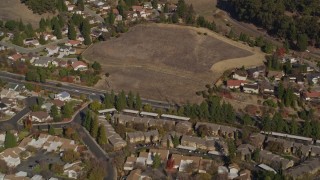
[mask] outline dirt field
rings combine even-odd
[[[103,79],[96,86],[103,89],[127,90],[131,90],[135,92],[140,92],[143,97],[176,102],[185,102],[188,100],[194,102],[198,100],[194,92],[204,89],[205,84],[212,84],[221,74],[223,69],[236,67],[244,64],[251,65],[260,64],[264,58],[259,59],[263,54],[242,44],[227,39],[205,29],[172,25],[158,24],[151,24],[147,25],[139,25],[131,29],[128,33],[124,34],[119,38],[96,44],[89,48],[82,56],[87,60],[95,60],[101,63],[105,72],[109,72],[110,76],[107,80]],[[243,61],[249,61],[245,64]]]
[[[3,20],[18,20],[22,19],[24,23],[31,23],[34,27],[38,27],[38,24],[42,16],[43,17],[47,17],[51,14],[47,14],[41,15],[41,16],[37,14],[33,14],[33,12],[26,7],[28,6],[26,6],[19,1],[21,0],[0,0],[0,19]]]

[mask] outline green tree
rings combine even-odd
[[[108,15],[108,17],[106,19],[106,23],[110,25],[113,25],[115,21],[115,16],[113,12],[109,12]]]
[[[31,24],[29,23],[28,22],[27,26],[26,26],[24,31],[27,37],[31,38],[35,36],[35,32]]]
[[[50,114],[53,118],[54,121],[57,121],[59,118],[60,117],[58,107],[56,105],[52,105],[54,106],[51,106]]]
[[[305,136],[310,137],[312,133],[312,128],[310,120],[307,120],[304,122],[302,135]]]
[[[284,90],[285,92],[283,84],[280,82],[278,86],[277,93],[278,99],[282,99],[282,98],[284,94]]]
[[[67,118],[71,118],[73,114],[73,107],[71,103],[69,102],[67,102],[63,107],[62,105],[61,112],[63,116],[63,117]]]
[[[102,67],[101,69],[101,64],[98,62],[94,61],[93,65],[92,63],[92,67],[95,71],[99,71],[97,72],[101,71]]]
[[[57,0],[56,5],[57,10],[60,12],[64,12],[68,10],[66,5],[64,1],[65,0]]]
[[[43,34],[41,34],[39,39],[39,43],[42,45],[46,44],[46,41]]]
[[[90,45],[92,43],[90,35],[84,35],[84,44],[86,45]]]
[[[77,0],[77,6],[79,10],[84,11],[84,1],[82,0]]]
[[[62,39],[62,33],[61,28],[59,24],[55,24],[54,26],[54,30],[53,33],[57,38],[58,39]]]
[[[50,135],[55,135],[55,130],[52,125],[51,127],[50,125],[48,132]]]
[[[98,133],[97,142],[101,145],[107,144],[106,130],[104,126],[102,125],[100,125],[98,131]]]
[[[245,114],[242,118],[243,124],[245,125],[249,125],[249,126],[253,124],[253,122],[251,118],[248,114]]]
[[[85,113],[85,118],[83,122],[83,125],[89,132],[90,130],[92,118],[92,112],[90,110],[86,110],[88,111]]]
[[[73,24],[71,23],[69,23],[68,26],[68,38],[71,40],[75,40],[77,35],[76,30]]]
[[[187,5],[184,0],[178,0],[177,9],[178,16],[181,18],[185,18],[187,11]]]
[[[18,25],[19,31],[24,31],[25,30],[25,26],[22,21],[21,18]]]
[[[134,106],[134,94],[130,91],[129,90],[127,102],[127,106],[130,108],[133,108]]]
[[[291,122],[290,133],[296,135],[294,134],[298,134],[299,130],[299,127],[297,121],[294,119],[293,118]]]
[[[169,11],[168,3],[165,3],[165,5],[163,11],[164,13],[168,13]]]
[[[308,42],[308,36],[305,34],[299,34],[297,40],[297,47],[299,51],[303,51],[307,50]]]
[[[173,13],[171,19],[172,19],[172,23],[176,24],[177,23],[179,22],[179,17],[177,13]]]
[[[158,0],[153,0],[151,1],[152,5],[153,10],[154,9],[158,9]]]
[[[161,159],[160,155],[156,154],[155,154],[153,158],[153,163],[152,167],[155,169],[159,168],[161,165]]]
[[[91,122],[90,129],[90,133],[93,138],[97,138],[99,126],[98,122],[98,118],[95,114]]]
[[[18,33],[15,33],[13,38],[12,43],[19,46],[23,46],[23,40],[20,34],[21,33],[16,32]]]
[[[17,146],[17,138],[13,135],[15,134],[13,134],[9,131],[7,131],[6,134],[4,143],[4,147],[7,149],[7,148],[11,148]]]
[[[118,94],[118,96],[116,98],[116,107],[118,111],[120,111],[126,107],[126,96],[124,91],[122,90],[120,94]]]
[[[104,103],[106,108],[111,108],[115,106],[113,105],[111,99],[111,95],[109,93],[105,93],[104,98]]]
[[[142,107],[142,103],[139,93],[137,93],[135,100],[134,107],[135,109],[140,110]]]
[[[175,148],[180,144],[180,141],[178,136],[176,135],[172,138],[172,142]]]

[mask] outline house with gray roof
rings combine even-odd
[[[309,178],[310,174],[311,176],[319,172],[320,170],[320,158],[315,158],[307,160],[306,161],[300,164],[285,171],[284,173],[286,177],[289,177],[295,180],[296,179],[304,179],[307,175]]]

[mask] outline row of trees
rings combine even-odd
[[[220,97],[216,96],[209,95],[200,105],[198,104],[188,104],[179,109],[179,114],[183,114],[194,119],[197,118],[197,119],[208,120],[212,122],[220,122],[233,123],[236,119],[236,115],[235,111],[231,105],[231,104],[223,102]]]
[[[292,134],[296,135],[300,135],[304,136],[311,137],[318,139],[320,138],[320,122],[316,121],[313,116],[312,110],[308,111],[302,111],[298,114],[302,114],[300,116],[304,118],[306,122],[300,123],[293,119],[290,122],[284,119],[280,113],[276,112],[272,118],[270,116],[266,115],[266,116],[262,118],[262,123],[260,128],[265,131],[273,131]]]
[[[124,91],[122,91],[117,95],[116,96],[114,92],[112,89],[111,93],[105,93],[104,98],[103,105],[104,103],[105,108],[110,108],[115,107],[118,109],[116,110],[121,110],[127,107],[131,109],[134,109],[141,110],[142,106],[142,102],[139,94],[134,95],[131,91],[129,92],[127,96],[126,95]]]
[[[319,19],[319,4],[317,0],[305,1],[279,1],[257,0],[250,0],[246,1],[238,0],[230,0],[226,1],[220,1],[219,6],[231,12],[233,16],[240,20],[245,21],[251,22],[257,25],[266,29],[270,33],[276,36],[289,41],[292,48],[295,48],[302,51],[306,50],[309,41],[311,45],[315,45],[319,47],[319,43],[320,35],[319,37],[320,27],[318,23]],[[287,10],[298,16],[291,16],[286,14]]]
[[[39,14],[43,14],[48,12],[51,13],[55,13],[56,9],[57,10],[61,12],[64,12],[68,10],[64,0],[21,0],[21,2],[28,6],[28,8],[32,10],[35,13]]]
[[[99,125],[98,118],[98,116],[93,112],[89,110],[85,113],[85,116],[82,125],[89,131],[91,136],[96,139],[96,140],[100,145],[104,145],[108,143],[107,139],[105,126],[101,125]]]

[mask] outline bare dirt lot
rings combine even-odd
[[[239,43],[229,40],[217,34],[205,29],[163,24],[150,24],[146,25],[139,25],[131,28],[129,32],[124,34],[119,38],[104,42],[95,44],[85,51],[83,56],[86,60],[97,61],[101,63],[105,72],[109,72],[110,76],[107,80],[103,79],[97,85],[98,88],[120,90],[139,92],[143,97],[182,103],[188,100],[192,102],[199,101],[194,92],[204,89],[205,84],[211,84],[220,76],[224,69],[245,65],[253,65],[262,63],[263,59],[263,54],[256,50]],[[225,64],[222,60],[227,60]]]
[[[26,7],[28,6],[26,6],[19,1],[21,0],[0,0],[0,19],[3,20],[18,20],[23,19],[21,20],[25,23],[30,23],[34,26],[32,27],[38,27],[38,24],[42,16],[43,17],[45,18],[51,15],[49,14],[40,15],[36,14],[32,14],[34,13]]]

